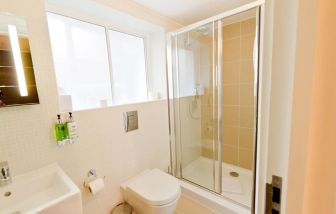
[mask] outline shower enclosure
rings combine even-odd
[[[219,16],[207,19],[179,30],[168,35],[168,70],[171,141],[171,161],[172,173],[177,177],[218,194],[243,206],[251,208],[253,200],[255,169],[258,91],[259,39],[260,5],[241,7],[235,12],[234,10]]]

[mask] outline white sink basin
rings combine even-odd
[[[82,214],[82,206],[80,190],[78,188],[63,171],[57,164],[54,164],[25,174],[17,176],[12,179],[12,183],[6,186],[0,187],[0,214],[36,214],[34,213],[43,214]]]

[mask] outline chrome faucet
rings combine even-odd
[[[2,161],[4,162],[0,162],[0,186],[4,186],[11,183],[10,169],[7,161]]]

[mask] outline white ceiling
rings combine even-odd
[[[255,0],[132,0],[169,18],[174,20],[180,24],[187,25],[198,21],[218,14],[225,11],[242,5],[253,1]]]

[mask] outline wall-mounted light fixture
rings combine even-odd
[[[19,86],[20,95],[23,96],[28,96],[28,93],[26,81],[24,72],[22,59],[21,54],[21,52],[19,44],[19,40],[17,32],[16,26],[12,25],[8,25],[8,28],[10,40],[15,66],[16,73]]]

